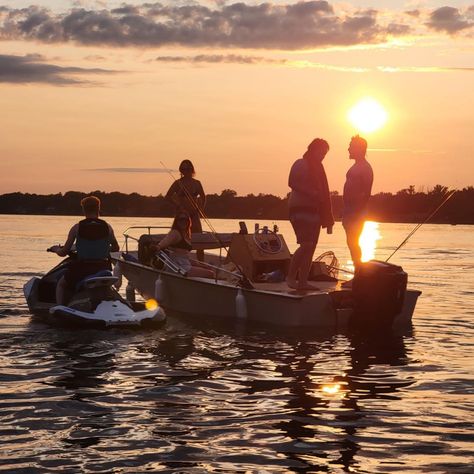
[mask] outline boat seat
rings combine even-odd
[[[117,282],[118,278],[114,276],[110,270],[103,270],[97,273],[87,276],[76,285],[76,292],[82,288],[94,288],[102,286],[109,286]]]

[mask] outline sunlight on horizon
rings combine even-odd
[[[384,126],[388,118],[388,114],[382,105],[376,100],[370,97],[365,97],[357,102],[347,113],[347,117],[349,121],[359,132],[370,133],[380,129]]]

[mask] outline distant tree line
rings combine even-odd
[[[102,200],[102,214],[106,216],[164,217],[172,217],[174,210],[162,195],[154,196],[143,196],[137,193],[127,194],[116,192],[107,193],[99,191],[88,193],[69,191],[64,194],[41,195],[18,192],[0,195],[0,214],[81,215],[80,199],[92,193]],[[394,194],[382,192],[372,196],[369,205],[369,219],[381,222],[419,222],[425,219],[442,201],[449,189],[445,186],[437,185],[427,191],[416,191],[413,185]],[[288,196],[282,197],[266,194],[238,196],[235,190],[225,189],[219,194],[208,194],[205,212],[209,218],[230,218],[280,220],[288,218],[287,204]],[[471,186],[458,190],[433,218],[430,222],[458,224],[474,224],[474,187]],[[343,207],[342,196],[335,190],[331,195],[335,219],[341,219]]]

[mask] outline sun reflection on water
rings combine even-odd
[[[332,382],[334,383],[327,383],[320,386],[320,391],[326,396],[333,398],[341,399],[345,397],[347,393],[347,389],[344,388],[344,384],[336,382]]]
[[[381,239],[381,235],[379,231],[379,225],[377,222],[369,221],[365,221],[363,230],[361,236],[360,234],[359,242],[362,252],[362,262],[366,262],[375,258],[375,253],[377,246],[377,241]]]

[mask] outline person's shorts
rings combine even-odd
[[[321,222],[319,214],[313,210],[309,209],[297,209],[293,210],[290,210],[290,214],[289,219],[296,235],[298,244],[305,243],[316,243],[318,242],[321,226]]]
[[[97,273],[104,270],[111,270],[110,262],[103,260],[105,261],[92,261],[86,262],[78,261],[72,262],[70,266],[67,269],[64,275],[65,280],[69,289],[74,290],[79,282],[83,280],[86,277]]]
[[[170,251],[168,254],[173,263],[174,263],[186,273],[191,269],[192,265],[188,257],[184,255],[177,254],[177,253]],[[164,269],[166,271],[174,272],[174,269],[165,264]]]

